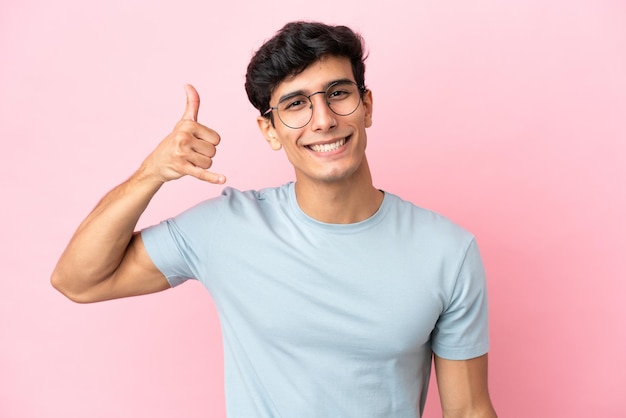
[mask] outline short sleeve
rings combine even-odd
[[[171,219],[142,230],[141,234],[144,245],[155,266],[163,273],[172,287],[179,285],[189,279],[195,278],[185,248],[186,248],[184,235],[178,226],[175,219]]]
[[[487,353],[489,349],[488,320],[488,304],[485,271],[475,239],[472,239],[459,266],[457,277],[449,302],[437,322],[432,337],[432,348],[437,356],[451,360],[464,360],[474,358]]]

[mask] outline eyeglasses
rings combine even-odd
[[[340,116],[347,116],[355,112],[361,102],[362,93],[366,90],[364,86],[359,86],[354,82],[346,80],[344,81],[338,81],[332,84],[324,91],[315,92],[309,95],[299,94],[293,94],[282,98],[276,106],[270,108],[263,114],[264,116],[275,110],[283,125],[293,129],[299,129],[305,126],[311,121],[313,113],[313,104],[310,97],[319,94],[324,94],[327,105],[332,112]]]

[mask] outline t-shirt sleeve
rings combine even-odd
[[[437,356],[451,360],[464,360],[481,356],[489,351],[487,290],[485,272],[477,244],[474,239],[472,239],[461,262],[450,300],[437,322],[432,337],[432,348]]]
[[[220,195],[203,201],[172,218],[142,230],[141,235],[146,249],[154,264],[165,276],[172,287],[176,286],[190,279],[205,280],[210,274],[215,262],[220,259],[221,249],[220,243],[224,241],[225,231],[230,229],[223,215],[235,212],[240,206],[239,202],[242,198],[242,193],[227,186]]]
[[[174,287],[181,284],[187,280],[196,278],[192,270],[192,264],[189,258],[189,253],[185,251],[187,246],[184,233],[177,223],[176,219],[169,219],[158,224],[147,228],[141,231],[141,234],[144,245],[155,266],[163,273],[171,286]]]

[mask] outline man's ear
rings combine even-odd
[[[371,90],[366,90],[363,95],[362,101],[365,111],[365,116],[364,114],[365,122],[365,127],[367,128],[371,127],[372,123],[373,105],[373,96]]]
[[[280,150],[282,147],[282,145],[278,139],[277,136],[276,130],[272,123],[271,119],[260,115],[257,119],[258,126],[261,132],[273,150]]]

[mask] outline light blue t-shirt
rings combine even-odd
[[[152,260],[174,287],[190,278],[200,280],[212,296],[219,314],[224,344],[227,414],[234,418],[303,418],[312,417],[397,418],[421,416],[430,375],[432,352],[446,359],[470,359],[488,352],[487,297],[483,265],[473,236],[443,217],[386,192],[380,209],[371,218],[355,224],[326,224],[309,217],[298,207],[293,182],[281,187],[242,192],[227,187],[221,196],[204,202],[178,216],[142,232],[143,241]]]

